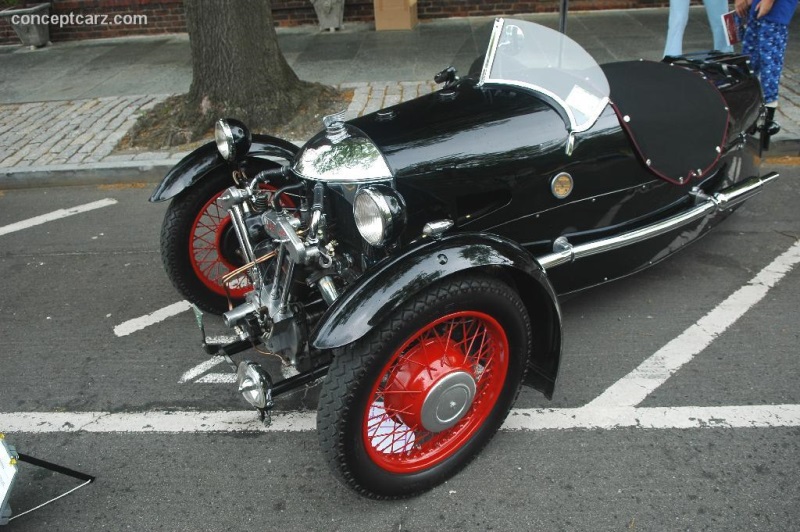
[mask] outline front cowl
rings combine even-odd
[[[293,169],[294,173],[303,178],[315,181],[343,183],[364,183],[392,179],[392,173],[378,147],[359,129],[349,124],[337,122],[311,139],[300,151],[296,157]]]
[[[457,84],[438,91],[350,121],[348,125],[356,128],[374,142],[381,151],[396,179],[400,180],[407,176],[439,174],[443,171],[456,171],[473,169],[486,171],[491,167],[501,163],[518,164],[522,160],[532,160],[554,150],[563,151],[568,135],[564,120],[555,109],[541,98],[522,90],[499,87],[477,87],[474,80],[464,79]]]

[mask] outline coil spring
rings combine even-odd
[[[271,197],[271,192],[267,191],[262,191],[254,196],[251,201],[252,209],[253,207],[254,212],[261,213],[265,212],[269,208],[269,204]]]

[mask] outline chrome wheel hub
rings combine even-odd
[[[440,432],[454,426],[469,410],[475,397],[476,385],[474,378],[470,373],[463,371],[458,371],[447,374],[431,387],[426,396],[421,409],[421,421],[424,428],[431,432]]]

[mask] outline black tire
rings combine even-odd
[[[465,467],[490,440],[503,423],[519,392],[532,342],[531,324],[524,305],[515,290],[500,280],[483,276],[471,275],[446,279],[421,292],[406,303],[389,319],[375,328],[363,338],[337,351],[322,388],[317,419],[317,431],[322,452],[336,476],[355,491],[373,498],[394,498],[412,496],[440,484]],[[473,400],[461,400],[470,394],[460,395],[468,386],[457,383],[468,376],[474,380]],[[448,418],[442,422],[440,411]]]
[[[173,199],[168,208],[162,226],[160,239],[162,261],[168,277],[180,294],[206,312],[220,314],[228,310],[228,300],[220,283],[217,291],[210,287],[213,277],[219,277],[231,269],[223,264],[203,277],[198,274],[195,267],[199,262],[193,258],[190,246],[195,238],[195,223],[201,210],[213,199],[234,184],[230,171],[226,167],[214,171]],[[223,258],[228,265],[240,265],[244,262],[238,255],[238,244],[235,240],[235,235],[230,227],[230,234],[226,234],[224,240],[227,244],[225,251],[217,249],[218,255]]]

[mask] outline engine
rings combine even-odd
[[[240,340],[263,344],[269,352],[278,355],[301,371],[307,371],[324,361],[324,356],[313,352],[308,343],[308,335],[318,320],[348,286],[360,277],[366,268],[390,253],[405,225],[405,205],[402,197],[393,187],[393,178],[380,152],[364,135],[344,124],[340,117],[326,118],[326,130],[315,137],[301,150],[292,166],[263,172],[227,190],[219,200],[229,214],[246,264],[226,276],[224,283],[232,284],[245,275],[253,286],[243,302],[223,315],[224,323],[235,330]],[[219,152],[225,157],[242,151],[242,136],[249,135],[243,125],[233,120],[220,120],[215,131]]]

